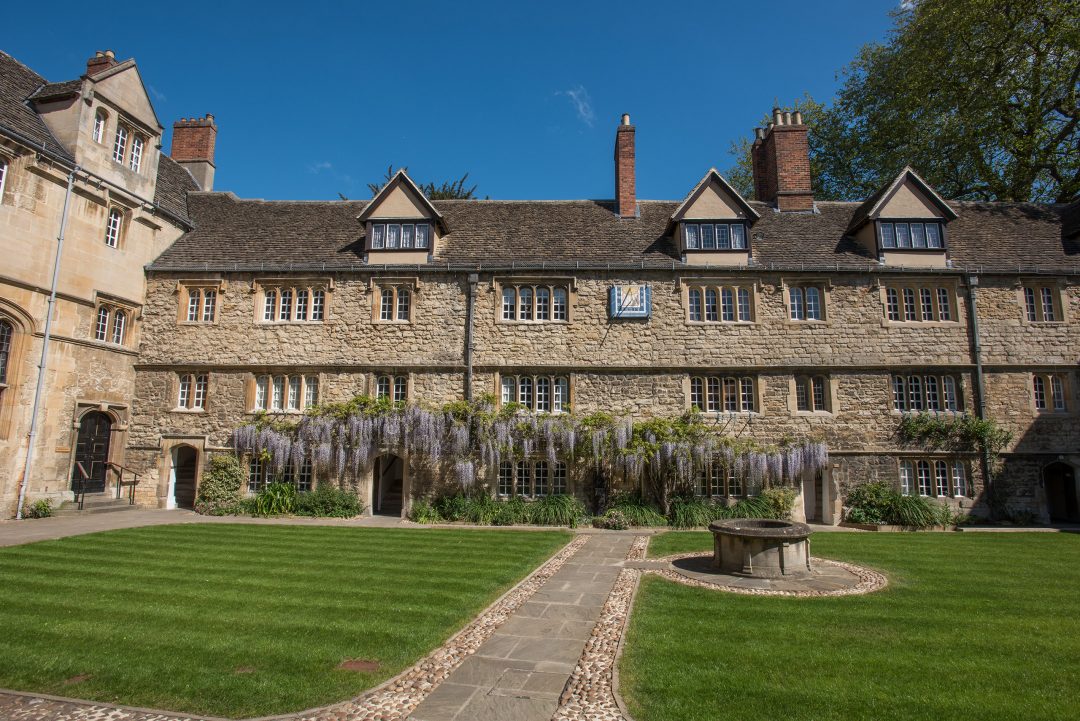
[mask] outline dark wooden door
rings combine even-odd
[[[83,417],[80,423],[75,456],[76,464],[80,463],[90,476],[85,482],[85,493],[95,493],[104,491],[105,487],[112,427],[112,421],[107,414],[99,412],[90,412]],[[72,487],[77,490],[82,476],[77,465],[73,468]]]
[[[1044,472],[1044,483],[1046,494],[1049,514],[1051,521],[1066,522],[1080,521],[1080,508],[1078,502],[1075,476],[1072,468],[1064,463],[1054,463],[1046,468]]]
[[[186,445],[177,449],[176,455],[174,497],[177,508],[194,508],[196,489],[196,475],[198,452],[193,448]]]

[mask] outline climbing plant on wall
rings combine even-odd
[[[697,413],[637,421],[607,413],[586,415],[533,413],[514,403],[496,407],[493,396],[485,395],[474,401],[454,401],[436,410],[361,396],[343,404],[322,406],[308,411],[299,421],[287,422],[265,415],[233,432],[235,452],[261,456],[274,473],[291,466],[298,469],[308,459],[319,475],[355,482],[367,476],[377,455],[388,452],[408,458],[410,463],[428,465],[467,488],[492,480],[502,462],[541,456],[580,468],[589,468],[646,490],[666,509],[668,498],[681,487],[692,484],[697,474],[715,464],[722,464],[746,479],[747,491],[754,494],[769,485],[781,485],[825,466],[829,457],[824,442],[812,439],[787,439],[769,446],[751,439],[721,435]]]

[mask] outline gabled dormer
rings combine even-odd
[[[946,225],[957,218],[957,214],[940,195],[911,168],[907,166],[890,184],[864,202],[854,213],[848,233],[886,266],[946,267],[948,263],[948,245],[946,235]]]
[[[45,85],[30,97],[34,107],[51,131],[82,167],[146,198],[154,198],[160,145],[163,129],[150,100],[147,90],[134,60],[117,61],[112,51],[99,52],[87,61],[86,72],[77,80]]]
[[[686,264],[693,265],[745,266],[750,262],[750,227],[760,216],[715,169],[710,169],[670,217],[669,230]]]
[[[380,190],[357,219],[365,225],[365,245],[366,259],[369,264],[389,264],[393,265],[427,263],[433,257],[437,241],[446,231],[444,219],[427,197],[402,169],[397,171],[394,175]]]

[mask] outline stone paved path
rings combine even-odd
[[[412,714],[413,721],[549,721],[559,706],[559,699],[601,614],[634,538],[630,535],[591,535],[587,544],[537,591],[530,601],[519,608],[477,651],[451,674]]]

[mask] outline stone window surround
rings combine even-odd
[[[211,374],[204,369],[200,370],[177,369],[171,376],[169,396],[175,402],[168,411],[172,413],[200,414],[208,412],[210,402],[210,384]],[[179,396],[181,379],[186,376],[191,377],[191,383],[187,405],[182,407],[179,403]],[[205,377],[205,394],[202,400],[202,405],[198,407],[194,405],[198,381],[199,377]]]
[[[27,345],[35,330],[34,319],[19,308],[5,299],[0,298],[0,319],[11,324],[13,333],[10,340],[6,384],[0,387],[0,440],[8,439],[13,422],[13,417],[17,404],[17,397],[20,386],[21,373],[25,364],[25,354]]]
[[[310,459],[305,459],[298,472],[289,462],[276,474],[270,474],[269,464],[253,456],[245,455],[246,480],[242,485],[242,491],[245,496],[254,496],[267,485],[274,482],[288,483],[294,486],[298,493],[305,493],[315,489],[316,475],[313,464]]]
[[[795,416],[812,417],[818,416],[823,417],[830,417],[835,415],[835,409],[839,408],[838,399],[838,383],[826,372],[818,372],[813,370],[803,373],[795,373],[789,380],[788,408],[790,413]],[[807,382],[814,378],[823,378],[825,383],[825,408],[812,410],[798,410],[797,386],[800,381]],[[812,388],[807,390],[812,393]]]
[[[570,477],[568,465],[562,461],[551,462],[546,458],[532,458],[530,459],[512,461],[508,460],[501,461],[496,471],[496,480],[495,489],[497,497],[504,498],[519,496],[527,499],[531,499],[561,493],[570,494]],[[541,463],[548,465],[545,476],[547,483],[546,492],[542,494],[535,493],[536,464]],[[522,481],[520,477],[521,464],[525,464],[528,476],[527,482],[529,493],[522,493]],[[565,485],[561,491],[555,491],[555,485],[556,469],[561,466],[562,480]],[[504,492],[503,484],[504,472],[509,465],[509,476],[511,487],[511,493]]]
[[[184,279],[178,280],[174,291],[177,297],[177,322],[181,325],[217,325],[221,312],[222,299],[226,292],[226,285],[222,278],[210,278],[208,279]],[[194,289],[203,292],[207,290],[213,290],[216,294],[215,310],[213,318],[208,321],[202,321],[203,309],[203,301],[200,300],[198,316],[196,320],[190,322],[187,317],[190,294]]]
[[[1068,296],[1066,291],[1067,285],[1064,279],[1043,277],[1039,278],[1021,278],[1015,284],[1015,290],[1020,316],[1021,324],[1027,326],[1049,326],[1066,325],[1068,321]],[[1025,289],[1029,287],[1037,290],[1043,288],[1050,288],[1053,294],[1053,300],[1058,319],[1053,321],[1038,320],[1032,321],[1028,319],[1026,304]],[[1037,312],[1041,317],[1041,298],[1037,298]]]
[[[909,327],[928,328],[933,327],[956,328],[962,323],[959,301],[959,279],[952,277],[913,276],[909,277],[898,276],[880,277],[874,279],[873,284],[877,286],[881,311],[881,327]],[[903,311],[902,288],[910,288],[916,291],[916,307],[921,316],[921,300],[918,293],[919,288],[934,288],[934,304],[935,314],[938,314],[938,305],[937,288],[945,288],[948,292],[951,320],[946,321],[936,320],[890,320],[888,316],[888,306],[887,291],[890,287],[896,289],[900,295],[901,314]]]
[[[129,347],[133,345],[132,340],[136,321],[142,319],[139,310],[139,306],[124,299],[97,290],[95,296],[90,328],[90,337],[93,342],[105,344],[114,347]],[[125,322],[122,341],[118,343],[113,342],[114,326],[117,311],[124,312]],[[106,308],[108,312],[108,317],[106,329],[106,337],[103,341],[97,338],[97,328],[99,312],[102,308]]]
[[[131,217],[130,211],[121,205],[110,202],[107,207],[105,231],[102,241],[106,246],[115,250],[121,250],[125,244],[127,228]],[[114,236],[113,221],[114,217],[118,218]]]
[[[1077,404],[1074,395],[1076,386],[1071,372],[1059,370],[1033,371],[1028,376],[1028,386],[1029,406],[1033,415],[1060,417],[1076,414]],[[1037,408],[1035,402],[1034,382],[1036,377],[1043,378],[1046,408]],[[1063,393],[1064,410],[1055,410],[1055,396],[1053,390],[1053,378],[1060,379]]]
[[[910,464],[911,474],[911,492],[906,494],[920,497],[936,499],[970,499],[974,497],[971,470],[971,463],[955,456],[939,455],[900,457],[897,461],[897,488],[904,494],[903,482],[903,472],[904,464]],[[925,462],[929,464],[930,495],[920,493],[918,462]],[[937,462],[944,462],[946,466],[947,477],[949,486],[947,495],[940,495],[937,482],[936,467]],[[961,496],[956,493],[954,470],[956,463],[962,467],[966,493]]]
[[[380,378],[388,378],[390,382],[390,398],[394,403],[394,385],[396,380],[400,378],[404,378],[405,384],[405,398],[403,402],[408,402],[412,400],[413,388],[413,381],[411,373],[404,371],[396,371],[391,369],[382,371],[370,373],[365,383],[370,390],[370,398],[378,399],[378,386]]]
[[[694,496],[701,498],[726,499],[737,499],[746,497],[747,482],[745,477],[740,478],[735,471],[734,467],[729,467],[716,461],[710,468],[700,470],[694,479]],[[721,482],[723,486],[724,493],[715,493],[715,491]],[[731,493],[734,487],[738,492]],[[718,478],[719,474],[723,475]]]
[[[129,165],[131,145],[134,134],[143,138],[143,152],[139,175],[143,175],[142,171],[151,167],[151,151],[155,150],[161,141],[161,137],[154,128],[145,125],[140,121],[124,112],[121,108],[99,92],[95,92],[90,117],[90,136],[93,141],[93,124],[98,112],[103,112],[105,116],[105,123],[101,142],[97,144],[105,148],[110,161],[131,172]],[[120,124],[124,125],[128,132],[127,145],[123,162],[116,161],[113,154],[115,138],[115,128]]]
[[[949,417],[963,415],[967,413],[965,402],[968,395],[964,386],[964,374],[947,370],[942,371],[931,368],[910,368],[905,370],[890,372],[885,376],[888,384],[888,400],[890,413],[895,416],[900,416],[923,413],[929,413]],[[936,410],[926,408],[926,390],[925,379],[928,375],[938,379],[938,401],[940,408]],[[923,406],[919,409],[911,409],[906,407],[910,404],[910,392],[907,383],[910,376],[917,376],[923,385],[920,390]],[[944,385],[942,378],[951,377],[954,381],[957,410],[950,410],[944,409]],[[904,379],[905,397],[905,409],[901,410],[896,409],[894,393],[894,380],[898,375]]]
[[[761,279],[727,275],[714,277],[692,276],[680,276],[676,281],[676,286],[680,292],[683,309],[683,321],[685,325],[691,326],[715,328],[728,327],[752,327],[760,324],[758,309],[760,305]],[[709,287],[719,289],[723,287],[744,288],[750,291],[750,308],[751,320],[718,321],[690,321],[690,310],[689,293],[692,288],[705,289]],[[718,314],[722,315],[722,310],[719,310],[721,302],[718,297]],[[736,315],[738,301],[736,293]]]
[[[524,275],[520,276],[496,276],[492,278],[490,287],[493,294],[493,308],[495,323],[506,325],[568,325],[574,322],[577,293],[577,278],[573,276],[543,275]],[[551,290],[550,303],[554,298],[554,288],[561,286],[567,290],[567,316],[565,320],[536,321],[535,317],[531,320],[511,320],[503,319],[503,288],[508,287],[518,288],[523,287],[546,287]]]
[[[372,276],[368,281],[369,295],[371,299],[371,319],[373,324],[386,325],[412,325],[415,321],[418,303],[423,284],[417,276]],[[386,288],[393,288],[394,292],[392,320],[382,320],[381,313],[382,290]],[[409,316],[407,320],[397,320],[398,288],[405,288],[410,292],[409,306]]]
[[[806,327],[825,327],[833,325],[831,309],[831,293],[834,285],[831,278],[810,276],[791,279],[781,276],[778,286],[783,301],[785,312],[783,317],[784,323],[791,326]],[[807,319],[794,320],[791,318],[790,291],[793,287],[805,289],[809,287],[816,287],[821,293],[821,309],[823,318],[819,320]]]
[[[254,324],[264,326],[280,325],[287,326],[324,324],[330,322],[331,316],[332,299],[335,286],[333,279],[328,277],[307,276],[259,277],[251,282],[250,291],[253,297],[252,310]],[[295,320],[297,297],[296,290],[324,290],[323,320]],[[275,320],[270,321],[264,320],[265,296],[267,291],[275,291],[279,293],[283,289],[292,290],[292,318],[288,320],[280,320],[280,295],[277,299],[275,306]],[[312,301],[309,291],[308,302],[308,311],[309,315]],[[218,314],[221,309],[219,302]]]
[[[279,372],[254,372],[245,378],[245,413],[249,415],[264,413],[275,415],[302,415],[307,409],[306,401],[309,385],[308,379],[314,378],[314,405],[318,405],[322,381],[321,375],[316,372],[306,372],[293,369]],[[282,408],[271,408],[274,378],[283,378],[283,389]],[[299,403],[297,408],[289,408],[290,380],[293,378],[300,378]],[[258,383],[263,378],[267,379],[266,397],[263,402],[264,408],[257,407]]]
[[[687,412],[693,409],[691,383],[694,377],[702,378],[707,383],[708,377],[727,378],[732,377],[738,379],[749,378],[753,381],[754,399],[754,410],[724,411],[713,411],[701,410],[700,414],[704,417],[718,419],[740,417],[744,418],[765,416],[764,398],[767,382],[761,373],[739,369],[717,368],[713,369],[703,369],[687,373],[683,380],[683,386],[685,402],[684,407]],[[706,385],[705,393],[709,392]]]
[[[538,368],[540,369],[514,368],[497,371],[493,375],[494,384],[493,389],[498,409],[503,406],[502,397],[502,379],[504,375],[513,377],[528,376],[535,378],[541,376],[556,378],[565,377],[567,381],[567,397],[563,399],[563,413],[569,413],[573,411],[576,394],[576,374],[568,370],[556,368],[552,369]],[[554,400],[554,386],[552,386],[552,395],[551,400],[552,405]],[[533,392],[533,401],[535,406],[535,382]],[[531,413],[536,411],[522,411]]]

